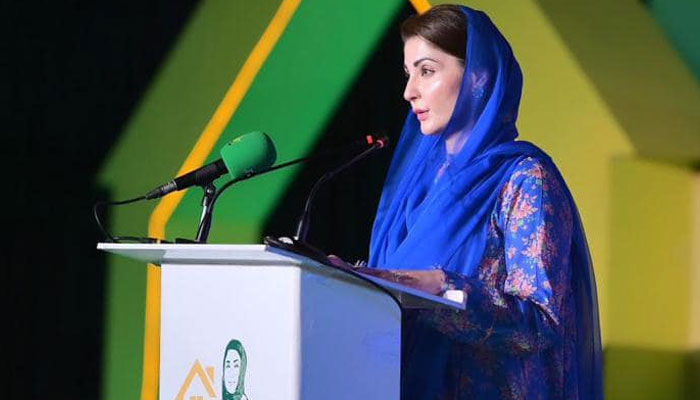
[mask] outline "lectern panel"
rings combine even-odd
[[[244,394],[251,399],[297,399],[299,394],[300,350],[299,268],[267,266],[170,265],[164,264],[162,273],[160,400],[188,400],[192,398],[215,399],[224,398],[223,393]]]

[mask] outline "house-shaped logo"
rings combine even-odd
[[[198,400],[213,399],[217,397],[214,387],[214,380],[215,372],[213,366],[207,366],[205,370],[199,360],[196,359],[177,395],[175,400]],[[197,393],[189,393],[192,385],[195,379],[198,379],[207,394]]]

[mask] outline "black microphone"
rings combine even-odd
[[[371,136],[367,136],[366,143],[371,146],[350,160],[337,168],[323,175],[315,184],[312,188],[307,199],[303,212],[299,219],[296,232],[294,239],[297,242],[305,243],[308,233],[310,221],[310,217],[313,201],[317,192],[321,185],[328,181],[347,168],[375,152],[388,146],[389,139],[385,136],[375,139]]]
[[[173,179],[167,183],[156,188],[148,192],[145,196],[146,199],[155,199],[166,195],[174,191],[182,190],[192,186],[205,184],[221,176],[228,172],[222,159],[215,160],[216,161]]]
[[[276,151],[272,140],[263,132],[255,131],[238,137],[227,143],[220,151],[221,158],[211,163],[173,179],[169,182],[150,191],[144,196],[147,200],[161,197],[172,192],[182,190],[194,186],[206,185],[222,175],[229,173],[235,180],[266,168],[273,164],[276,158]]]

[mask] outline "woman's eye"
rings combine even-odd
[[[429,76],[433,74],[435,72],[431,69],[427,68],[423,68],[422,70],[421,68],[421,75],[424,76]]]

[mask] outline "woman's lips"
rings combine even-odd
[[[414,112],[419,120],[421,121],[425,121],[428,117],[428,110],[415,109]]]

